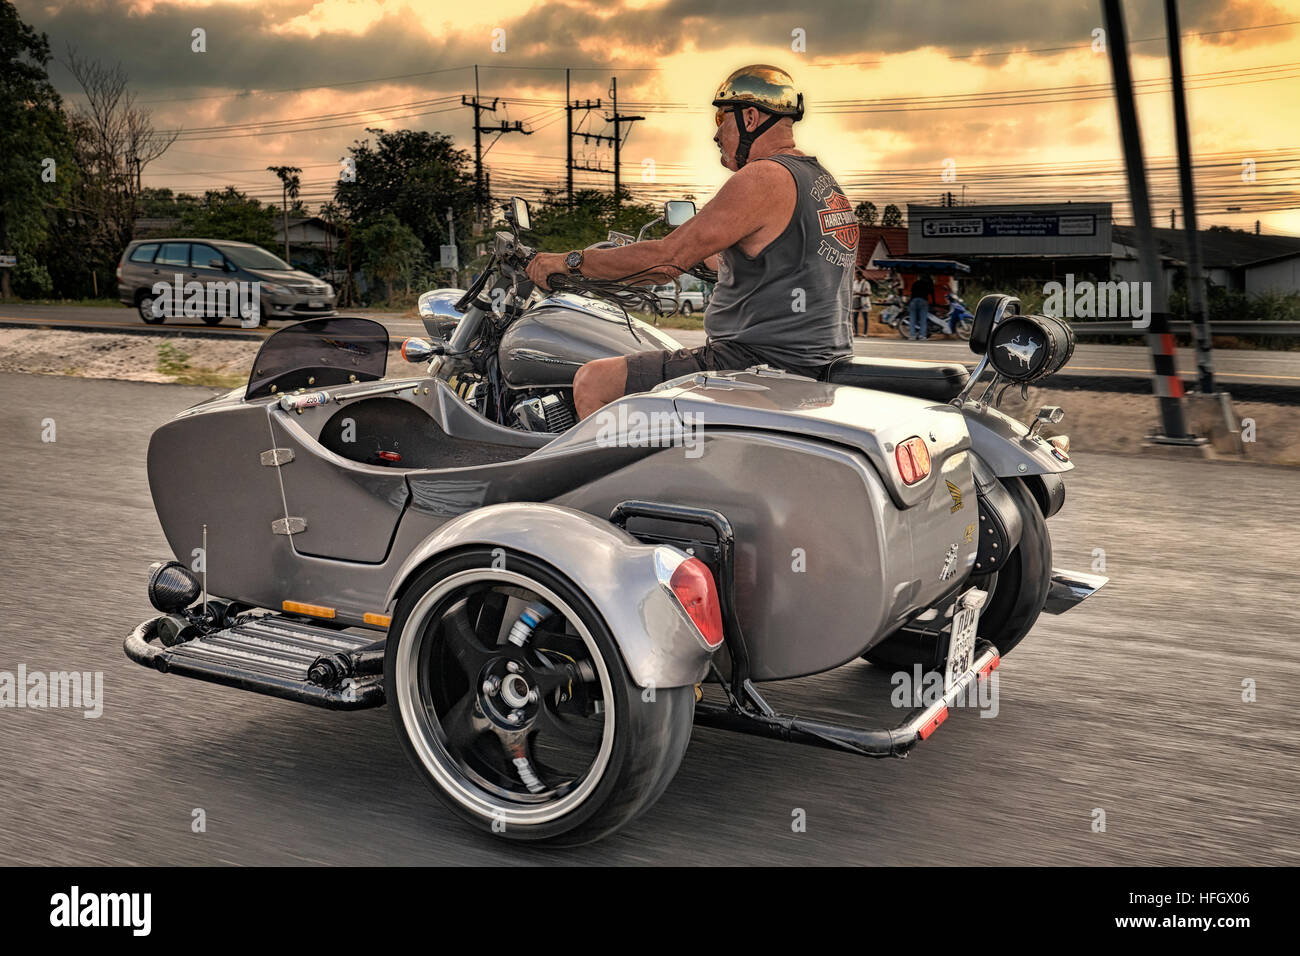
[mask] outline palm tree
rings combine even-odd
[[[297,198],[299,194],[301,185],[300,175],[303,169],[297,167],[282,165],[280,166],[268,166],[267,170],[276,174],[281,181],[284,199],[282,204],[285,247],[285,260],[287,264],[290,260],[288,220],[288,200]]]

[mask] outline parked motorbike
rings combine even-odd
[[[927,309],[927,318],[928,334],[942,333],[955,335],[964,340],[970,340],[974,322],[974,318],[958,295],[950,293],[946,296],[947,308],[939,315]],[[901,304],[900,308],[893,313],[891,322],[904,340],[912,337],[910,316],[906,304]]]
[[[1001,393],[1059,371],[1073,352],[1073,334],[1062,320],[1021,313],[1016,298],[986,295],[976,308],[970,342],[977,367],[851,357],[835,362],[822,382],[769,368],[690,375],[621,399],[575,424],[570,392],[580,362],[671,341],[623,311],[654,290],[570,276],[567,289],[541,296],[527,279],[527,205],[516,199],[485,270],[470,289],[431,292],[420,309],[436,341],[407,340],[402,355],[426,368],[407,377],[386,378],[389,343],[385,326],[364,318],[316,318],[281,329],[261,346],[246,386],[184,410],[151,436],[147,471],[156,512],[174,557],[151,567],[146,592],[156,612],[125,638],[127,656],[159,671],[323,707],[357,709],[388,704],[395,731],[413,766],[449,809],[488,835],[571,846],[601,838],[636,818],[669,786],[696,724],[876,757],[902,756],[933,733],[1029,632],[1041,612],[1067,611],[1104,585],[1105,577],[1053,569],[1047,521],[1062,508],[1069,439],[1039,433],[1064,413],[1047,406],[1026,426],[995,409]],[[932,693],[911,697],[889,727],[779,712],[757,685],[826,671],[863,658],[884,667],[929,669]],[[691,212],[683,206],[665,210],[670,223]]]

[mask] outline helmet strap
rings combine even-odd
[[[768,118],[753,131],[747,131],[743,112],[746,107],[734,103],[731,108],[736,121],[739,138],[738,144],[735,154],[735,160],[738,169],[743,168],[748,162],[750,148],[756,139],[782,119],[782,115],[774,114],[769,114]]]

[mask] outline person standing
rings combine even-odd
[[[915,340],[928,340],[929,310],[934,291],[933,282],[926,275],[921,275],[911,286],[910,297],[908,305],[910,328],[910,339]]]
[[[868,324],[870,316],[871,295],[871,286],[863,271],[859,268],[852,287],[852,306],[854,315],[853,330],[855,336],[861,335],[865,338],[868,334]],[[859,320],[861,321],[861,333],[858,332]]]

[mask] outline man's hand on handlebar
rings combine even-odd
[[[565,262],[566,254],[538,252],[528,264],[527,273],[532,282],[540,288],[546,291],[551,291],[546,279],[551,275],[558,273],[567,274],[568,270]]]

